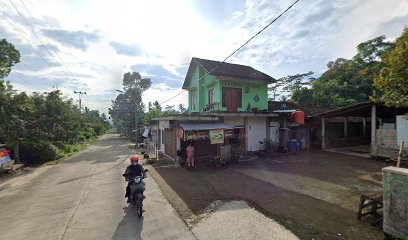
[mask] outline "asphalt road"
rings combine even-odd
[[[125,182],[121,175],[128,164],[128,158],[131,153],[127,146],[128,142],[114,134],[106,134],[84,150],[64,162],[51,167],[41,168],[26,176],[16,177],[0,184],[0,239],[58,239],[113,239],[117,240],[156,239],[195,239],[194,235],[189,230],[163,195],[160,189],[152,177],[146,179],[146,199],[144,203],[145,212],[143,218],[138,218],[135,209],[127,205],[124,196]]]

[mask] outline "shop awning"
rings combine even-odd
[[[217,123],[180,123],[180,127],[183,128],[184,131],[203,130],[223,129],[233,129],[234,127],[230,125],[223,123],[215,122]]]

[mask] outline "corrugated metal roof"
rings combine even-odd
[[[180,123],[180,127],[182,127],[184,131],[201,130],[223,129],[233,129],[234,127],[230,125],[228,125],[224,123],[217,122],[215,123]]]
[[[295,110],[276,110],[272,112],[276,113],[291,113],[297,111]]]
[[[268,83],[273,83],[277,81],[270,76],[253,68],[249,66],[216,61],[204,59],[197,58],[193,57],[190,64],[182,89],[187,89],[193,73],[197,65],[197,64],[203,68],[212,75],[217,76],[226,76],[244,79],[251,81],[252,80],[259,80]]]

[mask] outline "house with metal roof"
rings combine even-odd
[[[215,61],[197,58],[192,58],[184,83],[182,88],[188,90],[189,100],[189,111],[194,112],[267,112],[268,106],[268,85],[277,81],[272,77],[251,67],[243,65]]]
[[[188,114],[162,117],[157,118],[160,141],[160,150],[173,158],[183,153],[188,141],[196,142],[196,154],[209,154],[214,155],[233,151],[238,147],[242,152],[257,151],[265,148],[265,139],[278,139],[278,136],[270,136],[270,119],[279,115],[268,111],[268,84],[275,82],[274,78],[249,66],[196,58],[192,58],[182,88],[188,91]],[[223,136],[222,141],[212,141],[211,136],[216,130],[218,135],[222,132]],[[277,131],[271,132],[278,135]]]
[[[381,103],[367,101],[346,107],[340,108],[322,113],[315,116],[315,122],[319,125],[317,134],[322,149],[337,152],[370,157],[384,157],[394,159],[398,156],[399,149],[402,142],[405,142],[404,148],[408,153],[408,120],[405,118],[408,113],[408,108],[401,108],[389,107]]]

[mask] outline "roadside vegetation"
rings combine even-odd
[[[384,102],[387,106],[408,107],[408,30],[406,27],[401,36],[394,41],[387,41],[386,36],[380,36],[362,43],[357,46],[357,53],[352,59],[338,58],[327,63],[328,69],[319,77],[315,78],[313,72],[291,75],[278,79],[277,83],[271,85],[269,89],[272,99],[289,100],[297,103],[303,108],[326,107],[343,107],[369,100]]]
[[[10,72],[13,66],[20,61],[20,52],[11,44],[4,39],[0,41],[0,143],[5,143],[7,148],[11,150],[13,157],[16,162],[23,162],[26,164],[36,164],[58,159],[78,151],[83,148],[85,143],[106,132],[111,127],[105,114],[100,114],[99,111],[86,108],[81,111],[74,103],[73,99],[68,99],[63,96],[61,92],[57,90],[49,92],[28,94],[14,89],[10,83],[3,80]]]
[[[134,140],[135,128],[136,120],[138,125],[149,125],[153,123],[153,118],[166,115],[177,114],[184,112],[186,109],[183,104],[179,104],[177,111],[174,105],[165,105],[164,110],[158,101],[150,102],[146,106],[142,100],[142,95],[152,84],[150,78],[144,78],[137,72],[128,72],[123,75],[122,84],[124,90],[116,90],[121,93],[112,101],[112,105],[109,111],[114,125],[120,134]]]

